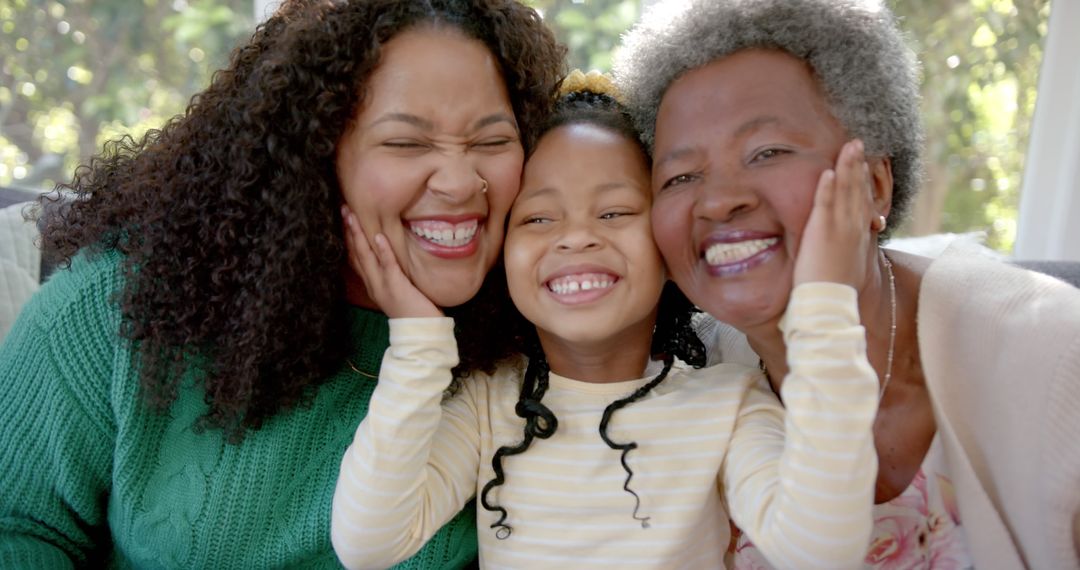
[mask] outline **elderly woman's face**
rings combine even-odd
[[[792,56],[777,51],[747,50],[695,69],[675,81],[663,97],[657,120],[652,181],[654,196],[652,218],[655,237],[675,281],[693,302],[715,317],[744,329],[776,320],[785,309],[791,287],[794,262],[819,177],[824,170],[833,166],[847,135],[829,109],[822,92],[807,65]]]
[[[505,216],[519,189],[523,155],[514,113],[497,61],[484,44],[450,30],[420,28],[402,33],[384,45],[380,63],[366,85],[366,97],[353,125],[338,145],[337,168],[344,197],[367,235],[385,234],[404,272],[420,290],[439,306],[457,306],[474,296],[501,249]]]

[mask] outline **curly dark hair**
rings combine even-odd
[[[317,383],[342,367],[352,341],[347,333],[344,291],[345,249],[340,212],[341,194],[335,168],[335,148],[364,99],[366,82],[379,62],[381,47],[400,32],[423,25],[452,28],[484,43],[498,59],[526,149],[547,114],[562,75],[564,51],[535,11],[514,0],[287,0],[232,56],[228,67],[215,73],[209,88],[193,97],[185,113],[137,140],[127,137],[105,144],[104,152],[78,168],[71,183],[62,185],[39,205],[50,210],[63,193],[74,193],[74,199],[47,221],[42,243],[66,265],[79,250],[122,252],[125,284],[118,297],[123,319],[121,334],[135,343],[143,396],[156,409],[166,409],[175,400],[180,379],[192,371],[204,389],[209,409],[198,425],[224,429],[234,441],[278,413],[310,398]],[[471,369],[489,370],[512,349],[498,332],[480,326],[460,339],[462,359],[459,376]]]
[[[634,473],[627,462],[627,454],[638,446],[636,442],[618,443],[609,438],[607,431],[614,412],[642,398],[666,378],[676,357],[698,369],[706,364],[706,349],[692,326],[693,315],[699,311],[672,281],[665,284],[658,303],[657,316],[650,351],[652,356],[665,362],[662,370],[651,380],[629,395],[609,404],[603,413],[599,428],[600,437],[611,448],[622,452],[621,463],[627,474],[622,488],[635,498],[635,506],[631,516],[647,529],[649,517],[639,516],[640,498],[629,486]],[[493,478],[486,483],[480,492],[480,503],[486,510],[499,513],[499,519],[491,525],[499,539],[509,538],[513,528],[505,522],[508,516],[507,508],[489,501],[488,495],[493,489],[504,484],[506,479],[502,463],[503,458],[525,452],[536,438],[547,439],[556,433],[558,426],[557,416],[541,401],[549,386],[550,369],[535,329],[515,309],[503,328],[512,332],[516,344],[520,345],[528,359],[515,414],[525,420],[522,441],[515,445],[501,446],[492,457]],[[560,98],[554,112],[544,124],[539,136],[561,126],[575,124],[590,124],[606,129],[635,143],[649,164],[648,151],[642,142],[629,114],[610,94],[583,90],[569,93]]]

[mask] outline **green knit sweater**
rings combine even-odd
[[[0,349],[0,568],[57,568],[92,565],[119,568],[339,568],[329,540],[331,501],[342,455],[366,411],[375,382],[345,368],[319,388],[309,407],[281,413],[238,444],[227,444],[219,431],[193,432],[192,423],[207,410],[200,391],[186,389],[166,414],[151,413],[137,398],[137,381],[126,344],[119,339],[120,311],[110,300],[120,285],[118,254],[77,258],[70,270],[58,272],[28,304]],[[467,508],[443,528],[416,556],[398,567],[413,569],[456,568],[475,558],[477,546],[473,509]],[[356,349],[351,359],[361,370],[377,371],[389,339],[384,315],[358,309],[352,311]]]

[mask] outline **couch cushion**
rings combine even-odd
[[[31,201],[35,199],[37,195],[30,191],[12,188],[0,187],[0,209],[6,208],[14,204]]]
[[[1030,270],[1049,275],[1071,284],[1076,287],[1080,287],[1080,262],[1070,261],[1025,261],[1014,261],[1013,263],[1018,266]]]
[[[35,223],[26,221],[23,217],[23,211],[29,203],[23,202],[10,205],[0,210],[0,341],[4,337],[12,325],[23,305],[39,287],[41,256],[35,242],[38,236],[38,230]]]

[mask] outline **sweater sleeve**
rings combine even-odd
[[[331,527],[331,541],[342,563],[349,568],[384,568],[407,558],[421,548],[444,523],[461,510],[475,492],[479,462],[479,434],[477,409],[468,389],[461,390],[446,407],[440,403],[458,358],[452,318],[418,319],[390,319],[390,341],[367,415],[358,427],[353,443],[345,452],[334,497]]]
[[[733,519],[771,563],[777,568],[861,568],[872,529],[873,491],[878,467],[872,429],[878,402],[878,379],[867,359],[864,329],[859,324],[856,291],[851,287],[829,283],[809,283],[795,288],[781,326],[787,347],[790,371],[781,388],[787,414],[763,384],[750,391],[739,413],[723,474],[725,496]]]
[[[110,376],[118,339],[119,313],[108,301],[118,282],[115,262],[106,256],[92,261],[76,257],[70,269],[58,272],[27,304],[0,349],[0,555],[0,568],[61,568],[85,564],[108,548],[106,509],[110,487],[115,427],[109,400]]]

